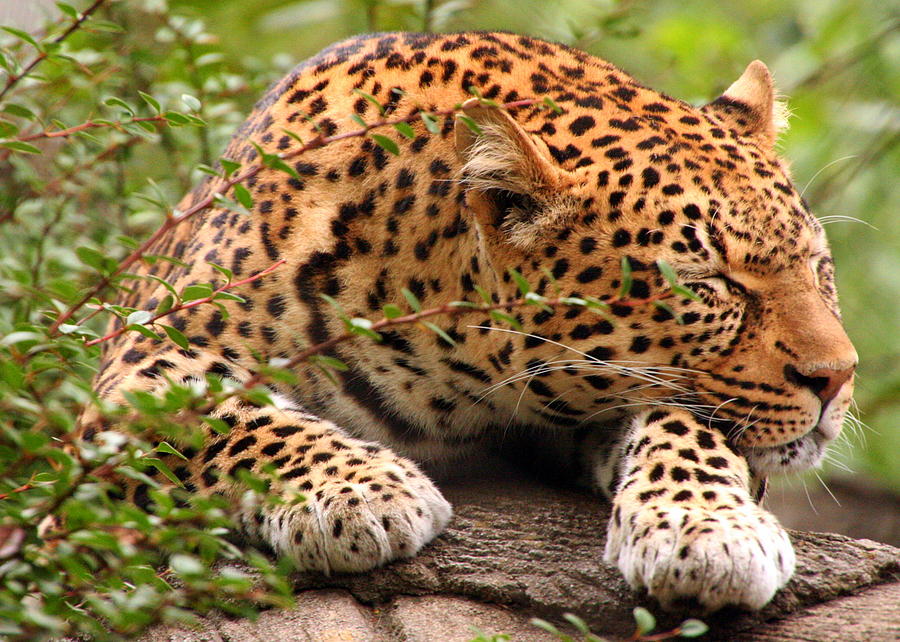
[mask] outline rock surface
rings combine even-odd
[[[506,633],[516,642],[557,639],[528,623],[535,616],[559,623],[564,612],[578,613],[599,634],[618,640],[633,633],[632,608],[642,604],[658,615],[660,630],[672,628],[687,615],[662,615],[658,607],[630,590],[615,570],[601,564],[607,505],[585,494],[543,486],[500,470],[492,476],[443,487],[446,495],[457,513],[447,531],[413,560],[396,563],[367,575],[327,577],[298,575],[296,609],[264,612],[256,622],[231,620],[221,615],[209,615],[198,632],[158,626],[143,637],[147,642],[178,641],[365,641],[466,642],[475,637],[474,626],[487,634]],[[702,618],[711,628],[704,640],[825,641],[900,640],[900,549],[866,540],[855,540],[838,535],[791,532],[798,559],[796,575],[774,601],[759,613],[726,611]]]

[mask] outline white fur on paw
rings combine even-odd
[[[787,534],[774,517],[748,501],[742,506],[714,509],[695,506],[668,506],[662,510],[644,510],[633,513],[622,512],[619,527],[611,519],[604,558],[607,562],[618,566],[628,583],[635,589],[644,588],[666,608],[672,608],[678,601],[694,599],[704,608],[711,611],[731,604],[756,609],[762,608],[789,579],[794,570],[795,555]]]
[[[414,556],[422,547],[442,531],[452,515],[452,508],[429,479],[420,473],[410,478],[401,467],[386,463],[375,473],[371,472],[357,481],[345,481],[339,478],[324,480],[310,492],[304,492],[307,501],[293,506],[282,506],[269,511],[259,529],[260,535],[271,544],[277,553],[292,558],[301,570],[312,570],[329,574],[333,572],[363,572],[395,559]]]

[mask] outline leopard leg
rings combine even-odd
[[[632,588],[644,588],[667,609],[684,600],[696,602],[711,611],[730,604],[759,609],[786,583],[794,570],[795,556],[789,538],[774,516],[759,507],[750,494],[750,474],[745,459],[728,448],[722,434],[703,425],[690,413],[680,410],[645,411],[634,419],[622,445],[619,477],[606,541],[605,560],[619,568]]]
[[[412,556],[445,528],[453,511],[432,482],[410,461],[377,444],[353,438],[336,425],[313,415],[279,395],[275,395],[276,406],[258,406],[234,397],[224,400],[210,413],[231,427],[225,436],[210,430],[204,448],[189,455],[187,461],[164,455],[176,475],[190,491],[221,494],[229,498],[244,534],[271,547],[278,555],[290,557],[300,569],[327,573],[364,571],[394,559]],[[197,378],[197,365],[206,366],[204,355],[197,355],[189,362],[167,354],[167,360],[156,360],[151,368],[141,367],[123,378],[120,389],[140,389],[163,395],[168,380]],[[273,503],[238,481],[242,468],[263,477],[274,471],[269,493],[285,501]],[[147,485],[126,479],[122,481],[128,495],[139,505],[149,503]],[[97,435],[100,420],[82,416],[82,437],[89,440]],[[232,363],[227,375],[239,380],[250,375]],[[121,400],[119,392],[111,392],[113,400]]]

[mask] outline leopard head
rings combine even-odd
[[[825,445],[838,435],[851,399],[857,355],[840,322],[831,255],[822,228],[792,184],[787,168],[774,151],[781,113],[769,71],[757,60],[716,101],[698,109],[626,80],[592,101],[577,97],[559,103],[562,113],[523,108],[512,114],[473,100],[463,107],[481,133],[458,122],[455,140],[467,189],[464,208],[476,227],[484,253],[513,298],[515,290],[503,270],[515,266],[546,296],[596,297],[610,305],[599,313],[585,308],[524,313],[520,369],[529,374],[522,407],[542,417],[566,416],[583,422],[603,411],[625,412],[658,404],[683,406],[725,432],[758,475],[809,467],[821,460]],[[657,262],[661,260],[673,268],[680,283],[696,293],[697,299],[674,295]],[[632,280],[623,301],[623,260]],[[638,301],[656,298],[663,306]]]

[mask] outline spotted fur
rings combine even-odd
[[[670,299],[671,309],[613,304],[606,315],[582,308],[514,310],[525,331],[514,332],[484,315],[435,319],[456,345],[412,325],[385,331],[383,341],[340,344],[331,352],[351,366],[335,384],[309,364],[296,367],[298,385],[277,387],[278,406],[260,408],[232,398],[212,412],[232,428],[173,468],[189,489],[231,495],[245,531],[308,569],[357,572],[415,552],[447,525],[451,508],[416,465],[456,462],[480,448],[518,439],[536,457],[608,494],[614,506],[605,555],[635,588],[643,587],[666,605],[693,598],[709,609],[732,603],[759,609],[790,576],[794,557],[786,532],[755,502],[766,474],[812,466],[839,431],[851,394],[856,355],[840,324],[830,256],[821,227],[793,187],[785,166],[773,150],[780,115],[767,69],[757,61],[718,99],[700,109],[649,89],[612,65],[565,46],[505,33],[405,34],[366,35],[336,44],[299,66],[264,96],[224,154],[246,165],[259,161],[253,143],[272,153],[290,153],[304,140],[356,131],[353,114],[372,122],[382,115],[357,89],[377,97],[391,119],[462,105],[481,135],[448,115],[434,135],[415,117],[412,140],[385,129],[401,149],[395,158],[368,138],[351,137],[291,159],[299,178],[268,168],[246,181],[255,202],[252,215],[210,208],[166,236],[153,251],[179,257],[187,267],[160,262],[142,269],[179,287],[222,279],[208,264],[222,264],[243,279],[284,258],[287,265],[239,289],[245,302],[226,302],[228,318],[214,306],[197,306],[170,319],[190,340],[188,350],[130,332],[107,344],[95,389],[103,398],[120,403],[126,390],[164,391],[170,381],[215,376],[244,381],[262,360],[289,357],[342,331],[341,322],[318,295],[329,294],[352,316],[375,318],[407,288],[428,308],[456,300],[479,301],[479,287],[500,301],[518,296],[506,269],[515,267],[542,293],[612,298],[621,286],[623,256],[631,266],[631,296],[648,298],[669,288],[655,261],[666,260],[701,300]],[[266,465],[282,475],[274,494],[305,493],[306,503],[274,506],[242,497],[229,478]],[[504,111],[470,98],[473,85],[488,101],[507,102],[551,96],[561,111],[530,105]],[[151,310],[166,292],[144,279],[124,302]],[[211,179],[185,198],[185,209],[218,188]],[[82,421],[85,439],[95,438],[99,421],[88,415]],[[135,501],[147,503],[147,487],[134,485]]]

